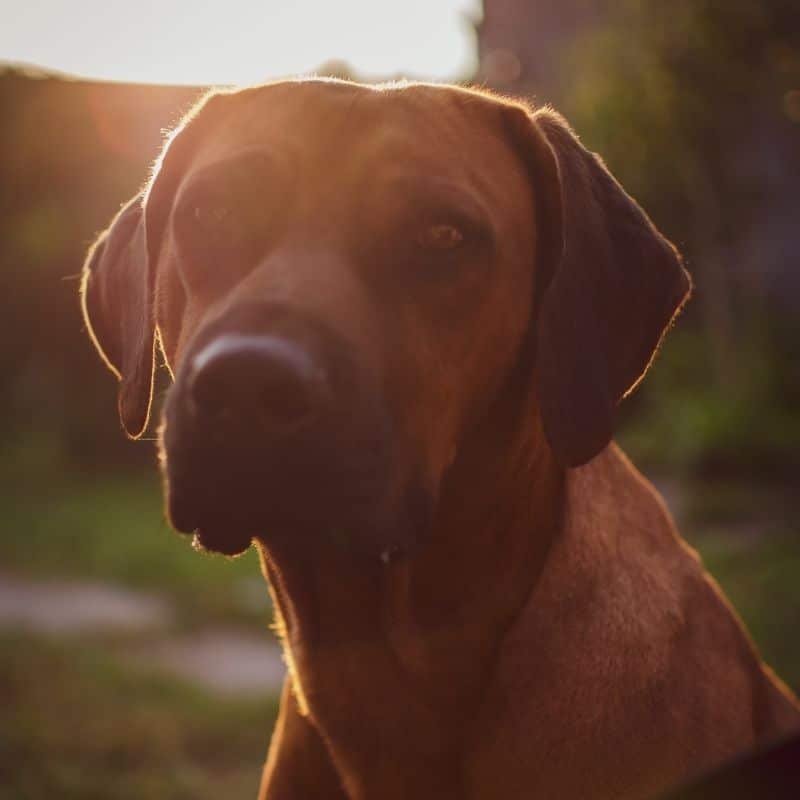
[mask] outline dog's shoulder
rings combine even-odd
[[[680,536],[663,499],[650,482],[644,478],[620,449],[612,443],[588,464],[567,472],[561,530],[548,567],[552,575],[572,576],[571,581],[593,587],[593,604],[600,602],[613,619],[625,627],[626,622],[652,640],[654,632],[674,630],[682,624],[688,595],[705,582],[705,573],[698,555]]]
[[[753,681],[762,680],[763,672],[756,651],[737,615],[715,581],[705,569],[698,553],[681,537],[661,495],[613,442],[591,462],[568,473],[562,528],[548,567],[553,584],[540,587],[549,594],[540,601],[548,605],[556,602],[557,586],[570,576],[576,587],[585,586],[581,611],[585,636],[590,636],[602,649],[615,648],[628,663],[615,665],[611,671],[618,670],[651,693],[654,686],[674,683],[677,672],[692,672],[694,685],[710,696],[718,696],[719,680],[727,684],[728,697],[746,697]]]
[[[660,495],[613,443],[588,464],[567,472],[562,526],[537,584],[501,648],[480,724],[497,732],[491,758],[508,758],[509,764],[525,764],[532,752],[552,752],[553,759],[538,777],[525,768],[518,776],[520,781],[541,778],[543,791],[582,778],[573,787],[577,796],[591,787],[592,775],[610,777],[599,765],[625,751],[637,767],[620,765],[618,792],[646,793],[698,769],[705,768],[753,744],[757,736],[758,694],[770,683],[741,624],[694,551],[682,540]],[[552,740],[552,732],[570,730],[570,740]],[[511,706],[502,698],[514,697]]]

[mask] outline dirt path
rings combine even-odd
[[[122,647],[114,647],[114,651],[130,663],[155,668],[218,693],[271,693],[280,690],[285,670],[279,648],[266,630],[260,635],[237,629],[218,627],[189,634],[177,634],[169,629],[175,617],[171,604],[163,597],[129,590],[118,586],[98,583],[54,581],[33,581],[0,573],[0,630],[22,630],[36,634],[78,638],[85,635],[124,634],[131,640]]]

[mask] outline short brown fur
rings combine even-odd
[[[261,797],[276,800],[304,798],[646,798],[733,755],[800,726],[798,702],[760,660],[741,623],[679,535],[657,493],[610,440],[617,403],[639,382],[691,287],[675,250],[557,115],[469,89],[408,84],[376,88],[310,80],[211,96],[172,138],[144,195],[121,214],[137,233],[113,226],[90,254],[84,274],[84,310],[98,349],[122,381],[120,406],[124,427],[134,436],[144,428],[150,399],[153,332],[176,374],[203,327],[254,295],[276,297],[333,321],[376,375],[406,448],[398,451],[397,480],[419,469],[436,497],[430,536],[417,549],[391,561],[357,558],[327,538],[301,554],[267,537],[256,537],[290,668],[262,782]],[[498,235],[492,272],[479,292],[465,281],[432,299],[377,307],[367,278],[355,273],[340,238],[350,197],[320,179],[306,199],[311,214],[295,224],[306,239],[329,243],[309,255],[297,246],[246,274],[224,295],[186,282],[172,225],[173,208],[187,180],[235,149],[283,135],[287,148],[315,137],[319,126],[281,128],[293,108],[322,108],[337,93],[347,101],[329,112],[326,131],[357,130],[357,149],[365,158],[387,146],[460,184],[484,210]],[[343,222],[320,228],[320,209],[341,209]],[[402,106],[401,124],[381,128],[381,119]]]

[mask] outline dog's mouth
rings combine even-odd
[[[191,480],[181,479],[170,470],[167,458],[167,509],[172,526],[177,530],[194,536],[195,549],[234,556],[244,553],[255,538],[266,544],[311,553],[317,546],[340,548],[361,556],[372,556],[386,559],[410,552],[424,539],[431,520],[433,504],[431,493],[414,482],[392,495],[380,477],[380,468],[358,470],[342,468],[342,475],[336,475],[334,462],[329,474],[300,482],[290,474],[277,476],[267,463],[261,473],[264,481],[251,485],[216,480],[214,490],[209,490],[212,471],[195,471]]]
[[[250,547],[253,537],[245,532],[236,532],[229,529],[212,529],[198,529],[194,534],[192,541],[193,548],[201,552],[211,552],[233,557],[240,555]]]
[[[172,526],[178,531],[192,535],[195,549],[236,557],[246,551],[255,538],[267,544],[310,552],[318,545],[341,548],[359,554],[385,558],[408,552],[421,540],[429,523],[432,501],[428,492],[416,486],[400,491],[396,499],[387,495],[386,483],[380,479],[380,466],[356,470],[343,465],[339,476],[333,462],[329,473],[306,474],[303,480],[289,467],[279,476],[266,457],[258,473],[259,481],[224,480],[216,470],[224,467],[225,459],[218,453],[216,467],[196,469],[189,475],[180,475],[171,469],[169,455],[166,460],[167,508]],[[228,478],[232,472],[242,477],[242,470],[229,470]],[[176,461],[181,460],[176,449],[173,453]]]
[[[267,443],[254,435],[249,442],[229,442],[217,436],[203,436],[175,411],[180,400],[168,398],[161,445],[168,517],[176,531],[194,535],[195,548],[234,557],[246,551],[255,537],[264,543],[309,550],[318,545],[340,547],[359,554],[380,557],[408,552],[422,539],[427,530],[433,504],[431,493],[412,480],[400,481],[392,472],[392,441],[386,426],[379,423],[335,426],[320,430],[309,429],[303,436],[295,435],[290,443]]]

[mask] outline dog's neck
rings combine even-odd
[[[261,550],[284,632],[284,644],[300,706],[311,716],[336,759],[353,760],[346,771],[359,775],[373,774],[376,781],[402,780],[395,765],[416,764],[430,780],[437,770],[435,764],[456,757],[467,745],[470,718],[491,675],[493,660],[505,634],[529,596],[544,565],[550,545],[559,528],[563,474],[545,441],[538,415],[526,407],[494,412],[464,443],[443,484],[429,541],[413,556],[389,563],[359,561],[333,548],[302,555]],[[391,699],[400,692],[405,700],[399,705]],[[338,752],[339,742],[350,751]]]
[[[537,415],[528,413],[520,422],[512,415],[493,415],[468,438],[442,484],[431,537],[417,557],[401,561],[387,570],[384,598],[384,626],[389,640],[407,672],[429,682],[439,698],[450,691],[457,706],[462,695],[479,689],[483,670],[490,666],[492,652],[529,595],[544,564],[549,547],[557,528],[562,475],[544,439]]]

